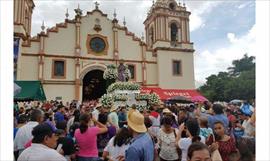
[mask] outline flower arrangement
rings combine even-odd
[[[111,65],[107,65],[107,67],[105,71],[104,70],[103,78],[106,80],[111,79],[115,79],[113,80],[117,79],[118,75],[117,69],[115,65],[113,64],[109,64]]]
[[[120,94],[114,94],[113,97],[114,101],[127,101],[128,97],[126,95]]]
[[[147,100],[151,97],[150,96],[149,94],[139,94],[135,96],[135,99],[138,100]]]
[[[116,90],[140,90],[140,85],[136,83],[132,82],[117,82],[112,84],[108,87],[107,92],[110,93]]]
[[[155,93],[151,93],[149,96],[149,104],[151,105],[155,104],[159,104],[160,100],[160,97]]]
[[[101,99],[101,104],[106,108],[110,108],[113,104],[114,101],[112,96],[108,94],[104,94],[101,98],[100,101]]]

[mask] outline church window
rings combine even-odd
[[[173,75],[176,76],[181,76],[182,74],[182,67],[181,69],[182,65],[180,60],[173,60]]]
[[[171,26],[171,41],[177,41],[178,37],[177,38],[178,32],[178,28],[176,24],[174,23],[172,23]]]
[[[53,69],[52,73],[53,71],[53,76],[51,77],[56,78],[65,78],[66,71],[65,67],[66,69],[66,64],[65,60],[53,60]]]
[[[130,72],[131,75],[130,80],[135,80],[135,74],[136,70],[135,66],[136,65],[128,64],[128,68]]]
[[[170,3],[169,6],[170,9],[173,10],[175,9],[175,4],[174,3]]]

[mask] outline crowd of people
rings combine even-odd
[[[80,104],[74,101],[64,104],[60,101],[32,102],[17,102],[14,111],[14,159],[17,161],[38,161],[36,160],[56,161],[161,161],[255,161],[255,107],[249,106],[249,111],[245,108],[248,103],[244,102],[242,105],[206,102],[183,105],[184,104],[165,104],[161,102],[141,111],[136,110],[136,105],[129,107],[104,107],[97,101],[84,102]]]

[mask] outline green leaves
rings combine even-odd
[[[199,88],[200,92],[204,94],[210,101],[229,101],[233,99],[235,99],[250,100],[255,98],[255,57],[251,56],[252,57],[248,57],[245,53],[244,57],[239,60],[235,60],[232,62],[233,66],[228,68],[229,72],[220,72],[216,75],[212,75],[205,79],[207,80],[206,84],[202,86]]]

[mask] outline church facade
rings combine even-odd
[[[109,19],[107,15],[100,10],[98,2],[92,11],[83,16],[80,8],[75,9],[76,14],[73,19],[66,18],[63,23],[59,23],[45,31],[45,27],[42,25],[42,32],[31,38],[31,22],[34,5],[34,0],[14,0],[14,39],[18,40],[18,51],[14,67],[15,75],[17,80],[40,80],[48,100],[59,98],[64,101],[96,99],[106,92],[103,74],[107,65],[112,64],[119,65],[121,61],[130,68],[131,76],[130,80],[138,83],[145,88],[151,88],[189,90],[195,90],[194,67],[194,53],[193,44],[190,40],[189,21],[189,17],[191,13],[187,11],[185,5],[177,4],[175,0],[158,0],[152,5],[144,22],[145,30],[145,35],[139,38],[124,25],[119,25],[116,13],[113,19]],[[90,93],[89,98],[86,98],[86,93]]]

